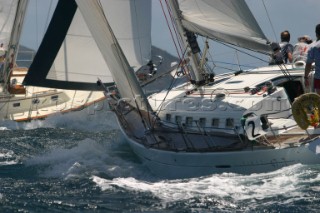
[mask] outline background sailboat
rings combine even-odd
[[[6,1],[4,0],[0,2],[2,9],[0,14],[2,18],[1,29],[0,33],[1,41],[5,50],[3,65],[1,69],[2,88],[0,104],[0,118],[21,121],[43,118],[56,113],[62,113],[81,109],[85,107],[96,103],[104,99],[104,96],[102,92],[67,90],[61,90],[37,87],[26,87],[21,84],[28,71],[28,68],[21,68],[17,67],[16,62],[18,51],[20,38],[22,31],[23,23],[27,10],[28,0],[22,0]]]

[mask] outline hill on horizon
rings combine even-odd
[[[22,45],[20,45],[19,48],[16,62],[19,67],[25,67],[29,68],[35,55],[36,51],[32,49]]]
[[[18,66],[23,67],[27,67],[29,68],[36,53],[36,51],[32,49],[22,45],[21,46],[20,44],[17,58],[17,62]],[[157,47],[153,46],[151,51],[153,56],[158,56],[158,55],[162,56],[163,60],[163,62],[161,68],[166,70],[170,68],[172,62],[180,60],[178,58],[163,50]]]

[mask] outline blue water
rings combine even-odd
[[[116,121],[110,112],[102,112],[98,114],[89,116],[82,112],[76,112],[39,121],[21,124],[6,121],[1,123],[0,154],[0,212],[291,212],[319,212],[320,202],[320,166],[306,166],[298,164],[269,173],[248,175],[222,174],[182,180],[170,180],[160,179],[152,175],[139,161],[124,141],[117,127]]]

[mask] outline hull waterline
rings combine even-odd
[[[268,149],[256,148],[249,148],[245,150],[216,152],[199,152],[171,151],[149,148],[137,142],[128,136],[121,127],[121,130],[127,143],[129,144],[133,151],[140,159],[150,171],[153,174],[159,177],[171,179],[176,179],[198,177],[212,174],[229,173],[247,174],[268,172],[276,170],[286,166],[294,165],[299,163],[304,164],[320,164],[320,138],[315,139],[309,143],[285,148]]]

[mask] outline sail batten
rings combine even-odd
[[[73,1],[59,1],[54,13],[51,21],[46,32],[42,42],[38,50],[26,76],[23,83],[26,85],[40,86],[51,87],[55,87],[55,80],[49,80],[46,78],[50,69],[54,63],[56,57],[64,40],[69,28],[77,9],[77,4]],[[64,85],[61,89],[68,89],[69,86],[60,82],[60,84]]]
[[[62,3],[65,1],[59,1],[48,29],[42,43],[45,43],[45,48],[39,49],[39,57],[36,56],[25,81],[25,85],[43,86],[64,89],[101,90],[101,88],[96,83],[98,79],[107,85],[114,85],[114,80],[110,70],[110,66],[105,60],[100,51],[100,48],[93,37],[86,22],[75,1],[70,1],[73,3]],[[110,22],[111,27],[116,29],[116,37],[128,60],[131,67],[137,70],[151,59],[151,17],[151,2],[148,0],[123,0],[121,1],[114,0],[110,1],[101,1],[100,5],[103,10],[104,14]],[[63,41],[54,42],[55,47],[52,46],[51,37],[55,35],[55,31],[60,31],[60,24],[58,18],[66,19],[64,26],[68,27],[67,31],[64,30]],[[50,60],[41,58],[46,56],[45,50],[51,52],[52,56]],[[73,10],[69,11],[62,5],[75,4]],[[67,13],[69,18],[63,18]],[[121,10],[122,16],[118,15]],[[63,15],[59,10],[64,11]],[[56,49],[52,52],[52,47]],[[69,13],[73,13],[72,17]],[[56,48],[59,47],[58,52]]]
[[[178,0],[181,13],[182,23],[184,27],[190,31],[209,38],[230,44],[264,53],[269,53],[270,49],[268,41],[257,22],[244,0],[225,0],[221,1],[205,0]]]

